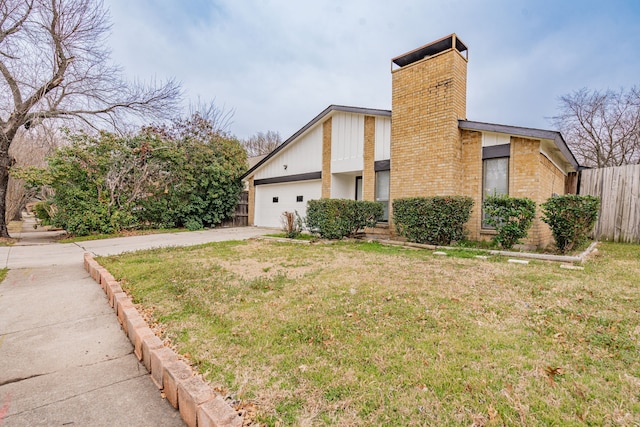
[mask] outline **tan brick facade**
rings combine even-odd
[[[538,200],[537,199],[538,208],[536,217],[537,229],[537,241],[532,243],[543,247],[553,242],[553,237],[550,229],[547,224],[540,220],[541,212],[540,204],[545,202],[548,198],[555,194],[565,194],[567,177],[558,167],[542,154],[539,154],[539,158],[540,182]]]
[[[322,144],[323,142],[322,151],[322,189],[321,198],[331,198],[331,159],[332,125],[332,119],[328,118],[322,125],[323,129]]]
[[[470,197],[474,200],[474,205],[470,219],[467,224],[470,239],[475,240],[480,240],[481,218],[482,190],[482,132],[462,130],[460,134],[462,149],[461,159],[462,169],[462,176],[459,178],[461,182],[461,191],[459,194]]]
[[[461,142],[457,120],[466,118],[466,70],[467,60],[456,49],[450,49],[393,71],[392,78],[392,103],[390,200],[404,197],[460,194]]]
[[[541,215],[540,204],[544,203],[553,194],[564,194],[566,176],[558,168],[541,153],[539,140],[511,137],[510,177],[509,184],[511,197],[527,197],[533,200],[537,206],[536,217],[525,243],[543,247],[553,242],[553,238],[549,227],[540,219]]]
[[[512,137],[509,164],[509,195],[512,197],[525,198],[530,198],[538,204],[539,202],[540,173],[539,169],[540,141],[516,137]],[[529,232],[529,236],[525,241],[526,244],[539,245],[538,233],[540,228],[540,221],[535,220]]]
[[[363,200],[371,201],[375,201],[375,117],[371,116],[365,116],[364,120],[364,141],[363,160],[364,164],[363,169]]]

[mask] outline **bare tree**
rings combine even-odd
[[[109,51],[105,43],[110,27],[106,10],[100,0],[0,0],[0,120],[0,215],[5,216],[9,169],[13,162],[9,150],[20,128],[30,129],[46,120],[59,119],[80,120],[95,128],[100,121],[115,127],[129,113],[161,119],[174,114],[180,94],[179,85],[172,80],[162,84],[145,85],[139,83],[129,84],[121,79],[121,70],[109,62]],[[5,221],[0,221],[0,237],[9,237]]]
[[[266,132],[258,132],[245,140],[241,142],[246,149],[248,158],[267,154],[274,150],[278,146],[283,142],[278,131],[268,131]]]
[[[230,129],[235,111],[226,109],[224,105],[221,107],[215,104],[215,99],[208,102],[202,102],[199,97],[196,103],[193,102],[189,104],[189,112],[188,117],[199,117],[207,122],[209,130],[210,130],[217,134],[229,134]],[[179,118],[174,120],[174,125],[178,122],[185,119]]]
[[[610,90],[604,92],[590,91],[585,88],[560,98],[560,114],[552,118],[554,124],[565,136],[570,147],[583,165],[595,167],[617,166],[627,164],[640,164],[640,89],[634,87],[627,91],[623,89],[617,92]]]

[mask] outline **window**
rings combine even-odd
[[[303,196],[301,195],[297,196],[296,197],[296,202],[303,202]]]
[[[356,189],[355,194],[355,200],[363,200],[363,183],[362,176],[358,176],[354,179],[356,179],[355,184]]]
[[[273,203],[277,203],[279,202],[279,198],[277,197],[273,197],[272,200]]]
[[[388,169],[384,171],[377,171],[376,174],[375,200],[383,204],[383,221],[388,221],[389,213],[389,180],[390,174]]]
[[[501,158],[493,158],[483,160],[483,203],[487,196],[496,195],[504,195],[509,193],[508,183],[509,157],[503,157]],[[483,219],[482,228],[493,228],[485,222],[486,215],[483,211]]]

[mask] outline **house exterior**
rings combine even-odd
[[[393,233],[392,201],[397,198],[442,195],[465,195],[473,198],[475,202],[471,218],[467,225],[470,238],[476,240],[488,239],[496,233],[482,221],[482,203],[484,196],[496,193],[519,197],[529,197],[539,204],[552,195],[575,192],[578,164],[559,132],[471,121],[466,119],[466,96],[467,46],[453,34],[392,59],[392,111],[331,105],[248,171],[243,177],[249,184],[249,223],[258,226],[281,227],[280,218],[284,211],[296,211],[304,217],[308,200],[322,198],[341,198],[379,201],[385,206],[385,221],[380,225]],[[545,246],[553,241],[549,228],[537,217],[529,234],[527,244]]]

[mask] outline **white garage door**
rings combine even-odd
[[[317,199],[321,198],[321,180],[311,180],[288,183],[283,183],[259,185],[255,187],[255,212],[254,223],[258,226],[282,228],[281,216],[283,212],[287,211],[292,212],[297,211],[302,218],[306,217],[306,208],[308,200]]]

